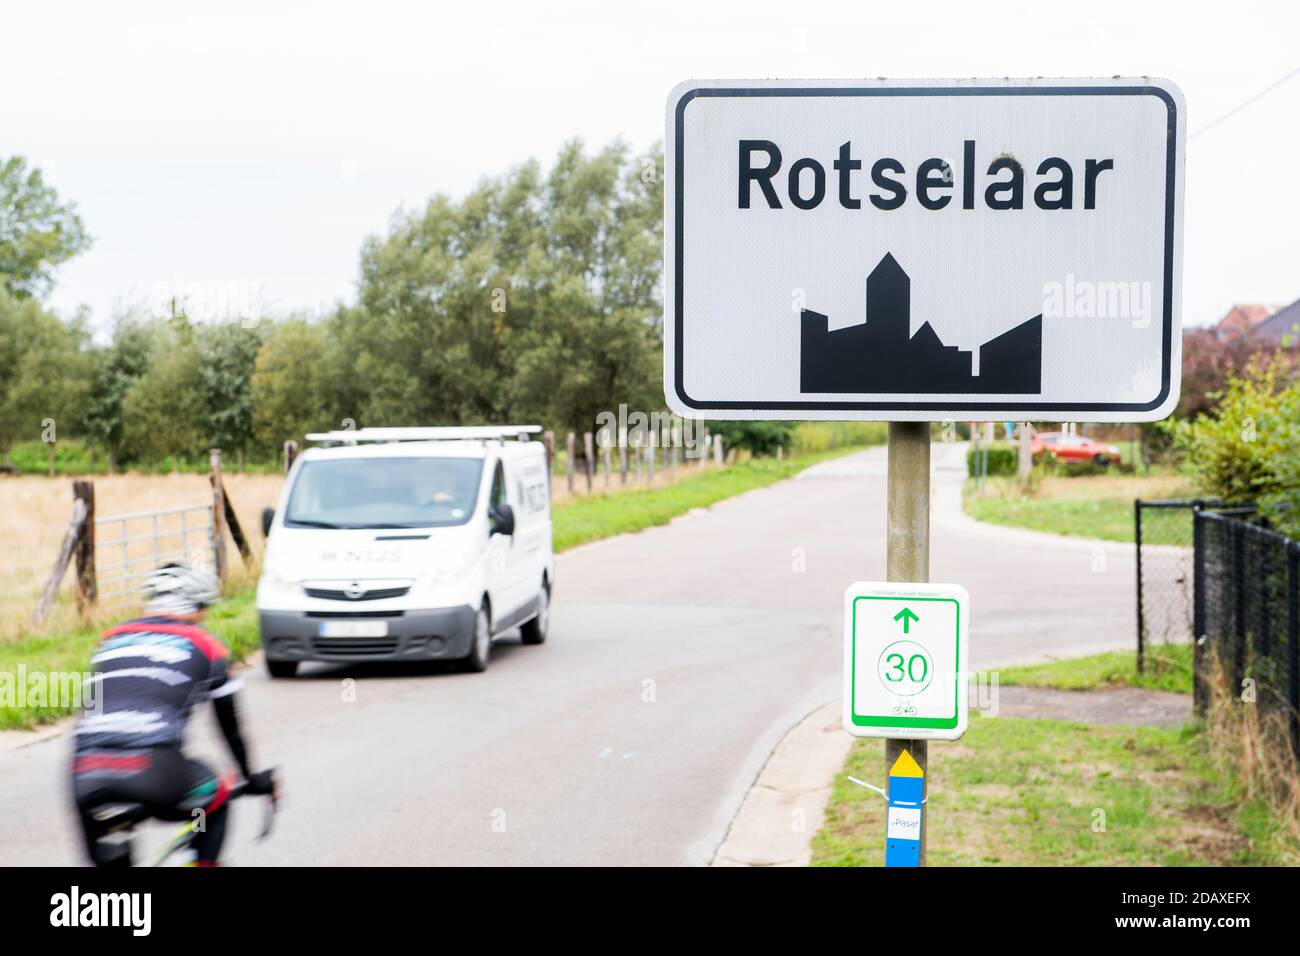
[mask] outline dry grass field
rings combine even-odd
[[[128,559],[135,575],[153,566],[159,553],[192,561],[205,558],[204,534],[197,526],[206,519],[198,509],[186,515],[187,535],[181,539],[181,515],[132,521],[124,535],[143,539],[117,546],[124,534],[122,524],[99,524],[96,557],[102,598],[87,620],[82,620],[75,606],[72,568],[65,574],[56,608],[41,628],[32,627],[31,616],[60,548],[73,507],[71,477],[16,476],[0,479],[0,644],[24,635],[67,633],[81,626],[100,625],[133,609],[134,591],[125,588],[121,570],[112,566]],[[571,495],[562,452],[552,477],[552,501],[560,510],[584,502],[594,506],[607,497],[623,500],[623,494],[666,489],[707,474],[732,473],[732,467],[719,468],[710,457],[702,462],[678,457],[675,467],[660,449],[653,481],[643,463],[639,472],[630,459],[626,481],[620,475],[617,453],[612,456],[612,473],[607,476],[601,459],[588,493],[585,473],[575,473]],[[210,504],[211,495],[206,474],[129,474],[94,477],[97,520],[122,515]],[[225,486],[257,559],[262,545],[259,517],[264,506],[276,504],[283,483],[280,475],[227,473],[224,477]],[[256,568],[243,568],[237,550],[227,536],[227,552],[231,571],[227,590],[251,584]],[[745,464],[751,456],[733,451],[728,456],[729,464]],[[582,516],[608,515],[586,508]],[[155,532],[163,534],[161,545],[155,545]],[[830,455],[832,448],[814,450]]]
[[[57,556],[72,510],[72,478],[0,477],[0,591],[0,642],[31,630],[29,621],[41,590]],[[97,518],[211,503],[211,494],[206,475],[199,474],[123,475],[94,477]],[[282,483],[280,475],[226,474],[223,480],[241,523],[255,552],[261,550],[260,515],[263,506],[276,504]],[[65,576],[59,603],[42,630],[61,631],[77,621],[73,598],[71,569]],[[105,565],[121,559],[121,551],[111,543],[122,534],[120,525],[99,528],[97,562]],[[159,531],[166,533],[162,548],[180,550],[179,516],[174,515],[159,521]],[[153,555],[152,541],[128,542],[128,558],[146,560]],[[245,578],[237,549],[227,538],[227,548],[233,579]],[[152,533],[152,521],[139,521],[128,526],[130,537]],[[203,536],[192,531],[185,537],[185,551],[199,547]],[[104,601],[100,613],[109,614],[127,602]],[[111,574],[106,568],[100,575],[107,580]],[[198,515],[190,515],[187,521],[196,523]]]
[[[72,478],[0,477],[0,541],[6,542],[0,554],[0,643],[34,631],[29,620],[60,548],[72,509]],[[206,504],[212,500],[206,474],[125,475],[94,477],[97,518]],[[152,540],[127,542],[125,550],[116,545],[124,533],[120,523],[97,527],[97,551],[102,597],[91,623],[129,609],[134,596],[114,597],[112,591],[121,589],[114,577],[121,573],[109,566],[126,559],[136,562],[131,569],[137,573],[152,565],[156,547]],[[224,482],[246,534],[255,551],[261,549],[260,516],[263,507],[276,504],[283,483],[280,475],[226,473]],[[717,468],[712,462],[683,464],[671,469],[660,459],[653,484],[630,468],[626,484],[622,482],[616,468],[609,481],[609,494],[664,486]],[[187,532],[182,544],[180,515],[160,517],[157,528],[163,535],[160,547],[164,552],[177,551],[190,560],[201,560],[204,535],[197,530],[200,512],[186,515]],[[59,602],[40,632],[59,633],[79,623],[74,598],[72,569],[64,577]],[[574,495],[568,495],[566,475],[560,469],[551,482],[557,507],[574,498],[588,498],[585,475],[575,475]],[[233,585],[249,579],[232,541],[226,538]],[[154,522],[140,519],[127,525],[127,537],[153,536]],[[592,498],[605,495],[606,478],[599,472],[593,480]]]

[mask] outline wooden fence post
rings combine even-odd
[[[32,618],[34,624],[39,625],[46,619],[56,598],[59,587],[75,548],[84,530],[86,515],[86,504],[81,498],[74,498],[73,512],[61,547],[50,575],[46,582]]]
[[[95,495],[93,482],[88,480],[74,480],[73,485],[74,499],[84,504],[85,517],[82,531],[79,538],[75,554],[78,609],[83,612],[90,606],[97,603],[97,581],[95,559]]]
[[[655,473],[655,446],[652,442],[646,449],[647,466],[646,473],[646,484],[651,487],[654,483]]]
[[[221,495],[224,505],[224,517],[232,538],[236,545],[242,559],[246,566],[252,557],[251,548],[243,531],[230,497],[222,482],[221,489]]]
[[[1032,458],[1031,441],[1033,428],[1029,422],[1024,422],[1019,424],[1018,445],[1018,465],[1017,472],[1018,480],[1022,488],[1027,487],[1032,469]]]
[[[545,447],[548,497],[553,500],[554,455],[555,436],[553,431],[548,430],[542,433],[542,440]]]
[[[574,476],[574,465],[576,442],[575,433],[569,432],[566,439],[566,475],[567,487],[569,495],[573,496],[575,491]]]
[[[620,485],[626,485],[628,478],[628,460],[627,449],[628,439],[626,429],[622,428],[619,433]]]
[[[604,490],[609,491],[611,483],[611,452],[608,443],[602,450],[604,478]]]
[[[593,491],[593,484],[595,460],[593,438],[593,434],[587,431],[584,435],[584,450],[586,482],[588,495]]]
[[[226,558],[224,534],[225,530],[225,509],[224,490],[221,478],[221,449],[210,449],[210,472],[209,477],[213,495],[212,514],[212,545],[216,574],[219,581],[224,582],[226,578]]]
[[[719,435],[714,437],[714,454],[715,462],[718,466],[722,466],[725,461],[722,437]]]
[[[548,474],[553,473],[554,465],[554,449],[555,439],[554,432],[548,430],[542,434],[542,439],[546,449],[546,455]]]
[[[288,440],[284,442],[283,450],[284,464],[284,473],[287,475],[293,465],[298,453],[298,443],[294,440]]]

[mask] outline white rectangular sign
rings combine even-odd
[[[956,739],[963,735],[968,724],[969,594],[959,585],[855,582],[845,592],[843,726],[851,735],[869,737]]]
[[[674,88],[667,105],[665,221],[665,394],[673,411],[708,418],[770,419],[1141,421],[1166,417],[1178,401],[1180,361],[1180,276],[1185,112],[1181,92],[1169,81],[1146,78],[1105,80],[691,81]]]

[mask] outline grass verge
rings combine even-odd
[[[1062,865],[1217,865],[1273,862],[1268,854],[1257,850],[1207,751],[1205,736],[1190,727],[1180,730],[1140,727],[1096,726],[1047,720],[972,717],[969,732],[958,742],[933,744],[930,749],[928,803],[928,864],[937,865],[1057,866]],[[841,775],[833,785],[825,824],[812,841],[813,865],[882,865],[885,804],[880,795],[857,786]],[[878,784],[883,774],[883,740],[861,740],[851,750],[844,772]]]
[[[0,729],[27,729],[65,717],[73,708],[61,705],[68,700],[71,683],[80,684],[93,648],[103,628],[97,624],[68,632],[27,637],[13,642],[0,642]],[[259,637],[255,606],[255,586],[245,582],[236,582],[223,601],[211,611],[206,626],[229,644],[236,659],[240,661],[259,646]],[[52,695],[53,688],[68,688],[61,693]]]
[[[783,480],[818,462],[847,454],[851,449],[840,448],[781,460],[771,458],[751,459],[720,470],[703,469],[698,476],[684,478],[671,485],[638,492],[627,492],[570,499],[556,506],[553,513],[553,542],[557,553],[591,541],[624,533],[634,532],[665,523],[693,509],[706,507],[721,500]]]
[[[1275,865],[1300,866],[1300,758],[1294,750],[1289,708],[1268,693],[1247,695],[1237,681],[1234,666],[1227,666],[1213,650],[1207,663],[1209,695],[1206,724],[1211,753],[1242,807],[1243,826]]]
[[[1063,535],[1132,543],[1134,539],[1133,502],[1135,498],[1185,497],[1192,491],[1185,478],[1175,475],[1136,476],[1130,475],[1104,475],[1083,477],[1047,477],[1036,480],[1025,492],[1014,479],[990,478],[978,486],[972,481],[967,482],[964,494],[965,511],[972,517],[992,523]]]
[[[1081,691],[1125,687],[1130,687],[1192,694],[1192,646],[1188,644],[1164,644],[1148,648],[1146,652],[1143,673],[1137,671],[1135,651],[1117,651],[1079,658],[1050,661],[1045,663],[1004,668],[999,671],[999,684],[1052,688]]]
[[[668,486],[644,490],[622,490],[616,494],[571,499],[555,506],[553,539],[556,553],[597,539],[663,524],[682,513],[782,480],[815,463],[850,453],[856,449],[842,447],[784,459],[753,459],[722,469],[705,468],[698,476],[688,477]],[[53,674],[79,674],[84,671],[101,627],[87,626],[69,631],[24,637],[10,642],[0,642],[0,729],[27,729],[68,715],[70,708],[34,703],[35,698],[25,691],[21,696],[24,706],[17,706],[16,681],[37,674],[38,682]],[[228,597],[210,613],[206,626],[230,644],[236,659],[243,659],[259,646],[254,586],[247,578],[228,589]],[[7,685],[4,675],[12,675]]]

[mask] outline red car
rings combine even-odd
[[[1115,446],[1098,442],[1084,436],[1062,432],[1034,433],[1031,440],[1031,451],[1036,457],[1040,454],[1064,462],[1094,461],[1100,464],[1118,463],[1121,459],[1120,450]]]

